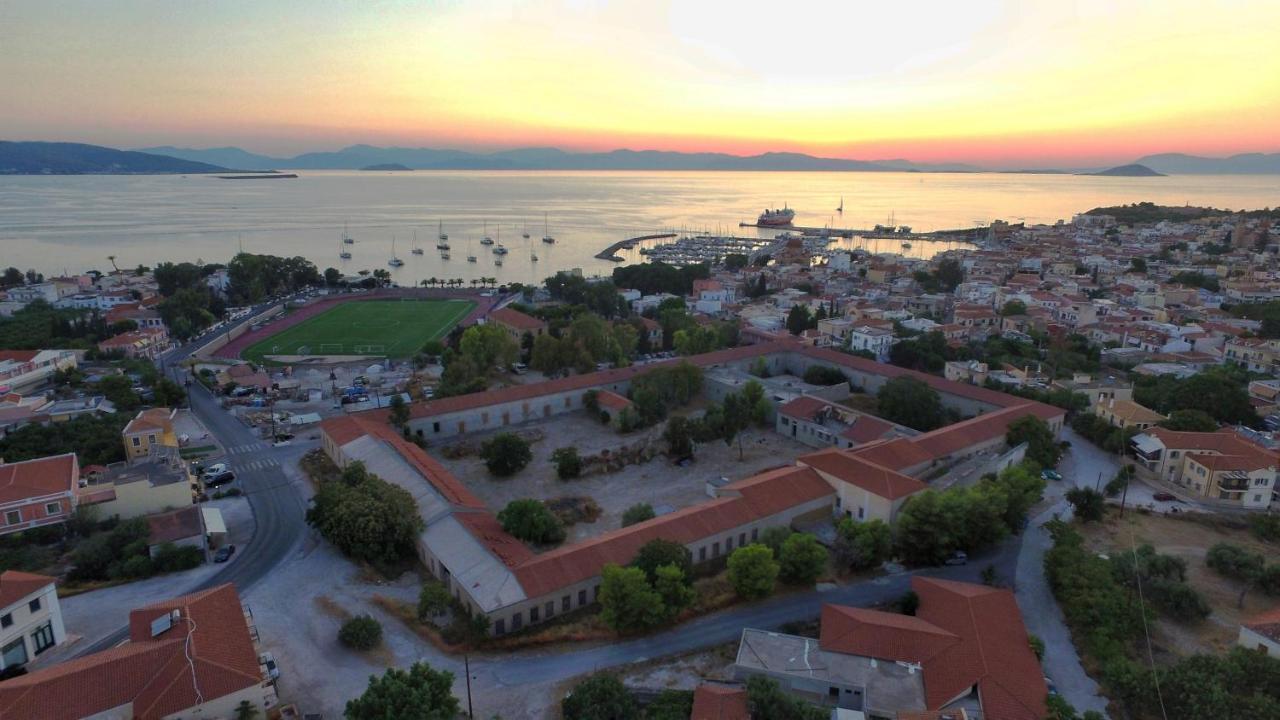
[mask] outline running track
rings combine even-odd
[[[469,325],[486,315],[503,299],[496,294],[483,298],[478,291],[466,290],[456,290],[410,289],[380,289],[366,293],[347,293],[320,298],[256,330],[251,330],[233,340],[215,352],[213,356],[228,359],[238,359],[245,349],[260,341],[327,311],[337,304],[356,301],[382,300],[409,297],[419,299],[464,299],[477,303],[473,310],[458,324]]]

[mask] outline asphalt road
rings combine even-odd
[[[229,454],[222,460],[229,463],[254,515],[255,527],[251,541],[222,569],[186,592],[194,592],[230,582],[235,584],[242,595],[289,555],[306,530],[305,515],[306,504],[299,490],[288,481],[282,469],[285,462],[295,459],[300,449],[295,446],[274,447],[222,409],[217,400],[202,384],[193,381],[187,388],[191,410]],[[187,345],[170,351],[161,358],[161,366],[172,379],[182,384],[190,375],[177,365],[222,332],[206,335]],[[115,646],[127,639],[129,629],[125,626],[98,641],[81,649],[77,657]],[[242,323],[268,306],[263,305],[248,315]]]

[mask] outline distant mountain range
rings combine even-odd
[[[135,151],[125,151],[85,144],[53,142],[22,142],[0,141],[0,174],[188,174],[226,172],[226,168],[203,162]]]
[[[1280,174],[1280,153],[1252,153],[1235,155],[1225,158],[1209,158],[1177,153],[1167,153],[1142,157],[1135,161],[1163,174]]]
[[[774,152],[742,157],[723,153],[691,153],[621,149],[608,152],[575,153],[553,148],[527,148],[485,153],[445,149],[386,147],[355,145],[335,151],[306,153],[292,157],[269,157],[234,147],[199,149],[164,146],[127,151],[76,143],[24,142],[0,142],[0,174],[167,173],[204,173],[290,169],[310,170],[383,168],[471,170],[583,170],[738,171],[987,172],[991,169],[963,163],[918,163],[902,159],[868,161],[818,157],[800,153]],[[1148,155],[1129,165],[1109,169],[1007,170],[1003,172],[1055,173],[1070,172],[1122,176],[1151,176],[1165,174],[1280,174],[1280,153],[1268,154],[1254,153],[1222,158],[1207,158],[1181,154]]]

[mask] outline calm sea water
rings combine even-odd
[[[771,238],[777,231],[737,228],[740,221],[752,222],[761,209],[786,204],[797,210],[796,225],[868,228],[889,218],[920,231],[966,227],[996,219],[1049,223],[1097,206],[1142,201],[1249,208],[1280,205],[1280,176],[1199,176],[1132,178],[1042,175],[877,173],[451,172],[380,173],[306,170],[296,180],[233,181],[200,176],[0,176],[0,267],[35,268],[47,274],[109,268],[108,254],[122,267],[172,260],[225,262],[236,250],[306,256],[322,268],[333,266],[348,272],[386,267],[393,248],[406,265],[391,272],[404,285],[428,278],[496,277],[499,281],[538,281],[558,269],[581,268],[589,274],[608,272],[614,264],[592,257],[608,244],[627,237],[674,230],[707,230]],[[894,241],[855,240],[852,244],[880,252],[903,252],[927,258],[948,246],[918,241],[906,252]],[[479,240],[486,230],[510,249],[501,268]],[[345,223],[357,241],[350,261],[339,260],[339,238]],[[441,221],[452,245],[452,260],[443,260],[434,246]],[[542,244],[544,213],[557,245]],[[411,254],[415,230],[423,255]],[[642,259],[635,251],[624,255],[630,262]],[[467,263],[468,246],[479,262]],[[834,212],[843,196],[845,213]]]

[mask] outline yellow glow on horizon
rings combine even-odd
[[[0,135],[62,130],[189,144],[241,144],[260,151],[290,152],[348,142],[442,146],[506,147],[551,144],[572,150],[623,147],[726,151],[797,150],[871,159],[901,155],[919,160],[1132,158],[1147,152],[1176,151],[1215,153],[1280,150],[1280,53],[1274,52],[1280,2],[1256,2],[1001,2],[777,3],[596,2],[584,0],[459,3],[220,3],[201,7],[147,2],[101,5],[86,2],[70,22],[34,0],[16,5],[8,22],[31,31],[3,38],[0,63],[12,112],[0,121]]]

